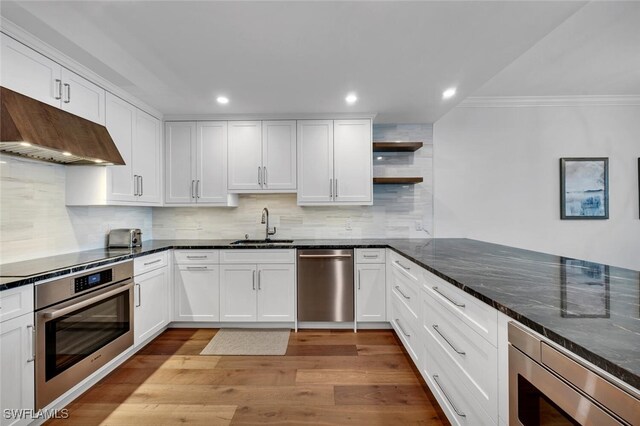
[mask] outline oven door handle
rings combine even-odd
[[[133,287],[133,281],[127,284],[119,287],[96,296],[63,308],[41,312],[40,315],[49,320],[57,318],[76,311],[85,307],[101,301],[115,295],[131,290]]]

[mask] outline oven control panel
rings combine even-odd
[[[75,294],[101,285],[111,282],[113,280],[113,276],[112,269],[107,269],[102,271],[78,277],[74,279],[74,286]]]

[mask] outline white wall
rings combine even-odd
[[[638,158],[640,154],[640,106],[589,106],[485,107],[457,107],[434,125],[434,228],[436,237],[466,237],[640,270],[640,228],[638,192]],[[559,161],[560,157],[591,157],[596,156],[609,157],[610,220],[560,220]]]
[[[131,207],[65,207],[65,166],[29,160],[3,155],[0,159],[0,263],[8,263],[22,260],[102,247],[106,247],[106,235],[110,229],[135,227],[143,229],[143,239],[151,239],[151,208]]]
[[[297,207],[295,194],[265,195],[240,195],[238,207],[232,209],[210,208],[153,208],[153,238],[195,238],[204,239],[215,238],[234,239],[243,238],[246,232],[253,238],[264,238],[264,226],[260,222],[262,208],[266,206],[270,211],[270,225],[278,228],[274,238],[384,238],[388,237],[407,238],[425,238],[431,235],[433,220],[432,141],[433,129],[431,124],[373,124],[373,140],[410,141],[424,141],[424,147],[414,153],[387,153],[374,155],[374,176],[424,176],[424,182],[416,185],[374,185],[373,206],[337,207]],[[426,231],[416,229],[416,222],[420,223]],[[347,230],[347,222],[352,229]]]

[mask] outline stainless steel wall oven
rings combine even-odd
[[[133,263],[129,261],[107,267],[85,271],[79,274],[35,286],[36,310],[35,315],[36,333],[36,408],[40,410],[133,345]]]

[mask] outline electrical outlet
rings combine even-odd
[[[345,225],[345,229],[350,231],[351,229],[352,231],[352,222],[351,218],[348,218]]]
[[[418,231],[422,231],[423,229],[423,225],[422,221],[415,221],[415,230]]]

